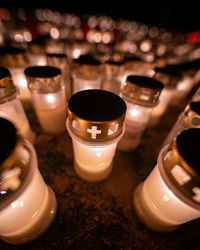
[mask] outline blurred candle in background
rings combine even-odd
[[[31,129],[30,125],[25,112],[18,94],[17,88],[13,83],[11,75],[8,69],[4,67],[0,67],[0,116],[5,118],[13,122],[19,131],[22,136],[29,140],[33,143],[35,138],[35,134],[34,133]]]
[[[143,183],[140,183],[134,192],[134,207],[137,214],[143,223],[149,228],[155,231],[166,232],[175,230],[182,224],[191,221],[200,217],[200,186],[199,163],[199,153],[200,129],[196,128],[193,128],[182,131],[171,143],[167,145],[159,152],[157,164],[150,174]]]
[[[29,141],[19,136],[15,127],[11,122],[1,117],[0,118],[0,152],[1,150],[0,159],[0,238],[8,243],[15,244],[23,244],[32,241],[41,235],[48,227],[53,220],[55,216],[57,208],[57,204],[55,195],[52,189],[46,185],[38,169],[38,163],[35,149]]]
[[[120,95],[125,101],[127,105],[127,109],[125,121],[125,132],[118,144],[118,149],[124,151],[130,151],[135,149],[139,145],[142,135],[144,131],[148,125],[151,115],[153,107],[155,107],[158,103],[159,96],[164,86],[161,82],[152,78],[144,76],[130,75],[122,85]]]
[[[9,47],[4,47],[6,48],[1,48],[0,53],[0,62],[3,66],[8,68],[10,72],[15,86],[17,86],[19,90],[19,96],[25,109],[29,109],[31,106],[31,100],[30,93],[27,86],[27,82],[26,78],[24,74],[24,70],[29,64],[26,56],[26,52],[25,50],[21,48]]]
[[[101,89],[102,87],[102,73],[101,62],[96,59],[91,55],[86,54],[88,55],[83,55],[78,58],[73,60],[72,73],[72,92],[73,94],[79,91],[89,89]]]
[[[122,98],[111,92],[96,89],[94,90],[88,90],[80,91],[73,95],[68,102],[68,118],[66,123],[68,132],[72,139],[74,154],[74,164],[75,170],[80,177],[85,180],[94,182],[97,181],[101,181],[108,177],[112,170],[113,160],[117,144],[124,132],[123,124],[126,110],[126,105]]]
[[[68,61],[67,55],[64,53],[48,53],[46,54],[47,60],[47,64],[50,66],[54,66],[60,69],[62,73],[63,81],[63,82],[65,86],[66,91],[66,95],[67,101],[71,96],[71,88],[72,90],[71,83],[71,69],[70,65]]]
[[[28,83],[28,87],[30,91],[34,109],[41,127],[45,132],[55,135],[58,135],[65,131],[65,123],[67,111],[66,106],[66,94],[65,87],[62,80],[61,70],[55,67],[51,66],[33,66],[25,69],[25,74],[27,78]]]

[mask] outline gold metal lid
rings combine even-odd
[[[122,133],[123,129],[123,124],[125,116],[126,110],[126,105],[123,99],[117,95],[111,92],[103,90],[97,89],[86,90],[80,91],[71,96],[68,103],[68,112],[69,128],[77,137],[86,141],[93,142],[102,142],[109,141],[117,137]]]
[[[62,78],[61,71],[59,68],[51,66],[33,66],[31,67],[27,67],[24,72],[28,82],[28,88],[32,91],[38,93],[51,93],[56,92],[61,89],[62,85]]]
[[[188,104],[184,113],[184,119],[183,117],[185,125],[189,128],[200,128],[200,102],[191,102],[189,105]]]
[[[164,169],[170,183],[174,187],[173,190],[180,198],[184,200],[191,205],[198,205],[198,208],[200,208],[200,168],[199,163],[200,157],[199,153],[200,137],[200,129],[196,128],[192,128],[185,130],[177,135],[170,144],[165,152],[164,151],[162,156]]]
[[[164,86],[161,82],[155,79],[149,77],[136,75],[129,75],[126,79],[125,83],[122,84],[121,89],[121,93],[123,98],[128,101],[144,106],[153,106],[157,105],[159,97],[160,94]]]
[[[84,55],[82,55],[78,58],[77,59],[73,59],[73,63],[72,68],[73,68],[73,72],[78,75],[85,78],[91,78],[99,76],[101,72],[101,62],[93,57],[92,55],[88,54]]]
[[[13,83],[10,73],[8,69],[4,67],[0,67],[0,103],[3,103],[9,99],[13,94],[17,94],[17,90],[14,84]]]
[[[5,48],[1,48],[0,51],[0,64],[6,67],[13,68],[23,67],[27,67],[28,63],[28,61],[26,56],[26,52],[24,49],[20,48],[11,47],[7,47]]]
[[[109,76],[116,75],[121,75],[123,70],[124,62],[118,62],[111,60],[107,60],[104,65],[106,74]]]
[[[158,80],[162,82],[165,86],[167,88],[176,88],[176,86],[178,82],[179,81],[181,76],[180,72],[168,66],[169,67],[165,66],[167,67],[155,67],[154,70],[155,74],[154,74],[153,78]]]
[[[29,179],[32,174],[32,169],[28,167],[29,163],[31,159],[29,150],[24,146],[24,142],[23,138],[19,135],[17,130],[13,123],[4,118],[0,117],[0,153],[1,151],[0,158],[0,210],[7,206],[11,204],[22,191],[23,188],[29,183],[30,179]]]

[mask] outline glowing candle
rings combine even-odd
[[[51,66],[54,66],[58,68],[62,71],[63,82],[65,86],[66,91],[66,95],[67,101],[71,96],[71,79],[70,66],[68,60],[67,55],[62,53],[48,53],[46,54],[47,60],[47,64]]]
[[[3,66],[8,68],[11,74],[14,84],[18,87],[19,91],[19,97],[22,102],[23,106],[27,109],[31,107],[31,100],[30,93],[27,86],[27,82],[26,78],[24,74],[24,70],[28,65],[28,61],[26,55],[25,50],[19,48],[9,47],[1,51],[0,50],[1,57],[0,55],[0,60]]]
[[[68,132],[72,138],[74,154],[74,166],[77,173],[81,178],[87,181],[100,181],[105,179],[110,174],[117,144],[123,133],[123,123],[126,110],[126,105],[122,98],[115,94],[104,90],[100,90],[86,90],[78,92],[71,97],[68,103],[68,118],[66,123]]]
[[[38,165],[37,156],[34,148],[28,140],[22,138],[16,133],[16,129],[13,124],[4,118],[0,118],[0,146],[1,150],[0,161],[0,236],[2,240],[12,244],[22,244],[33,240],[40,236],[48,227],[54,218],[57,210],[57,204],[54,192],[50,187],[46,185],[38,169]]]
[[[134,208],[139,217],[144,223],[148,227],[153,230],[166,232],[175,230],[180,225],[200,217],[200,187],[199,164],[199,152],[200,130],[195,128],[182,131],[173,141],[171,145],[168,144],[160,151],[157,164],[145,181],[139,185],[134,192]]]
[[[100,69],[101,64],[98,60],[93,58],[93,56],[89,55],[83,55],[78,58],[73,60],[72,74],[72,78],[73,86],[72,85],[73,90],[72,92],[73,94],[79,91],[89,89],[101,89],[102,80],[101,67]]]
[[[34,142],[35,135],[31,128],[23,107],[16,88],[13,83],[10,73],[8,69],[4,67],[0,67],[0,116],[5,118],[13,122],[19,131],[21,135],[32,142]]]
[[[167,67],[155,67],[154,69],[155,73],[153,77],[154,78],[160,81],[164,84],[164,88],[161,93],[159,97],[159,103],[153,109],[151,117],[149,122],[149,126],[152,127],[158,125],[158,122],[159,124],[161,118],[164,114],[168,108],[170,104],[173,97],[175,97],[174,93],[176,92],[177,83],[180,77],[180,72],[171,69]]]
[[[45,38],[41,36],[40,38],[33,40],[32,41],[28,43],[27,54],[27,56],[31,66],[44,66],[48,63],[47,62],[45,51]]]
[[[177,120],[171,129],[168,135],[162,145],[162,147],[163,147],[171,142],[176,135],[186,129],[191,128],[200,128],[200,102],[190,102],[186,107],[183,112],[179,115]]]
[[[123,67],[124,63],[122,62],[116,62],[111,60],[107,60],[104,65],[105,69],[105,77],[102,82],[102,89],[113,92],[114,93],[119,95],[120,89],[122,78]]]
[[[136,148],[139,144],[143,133],[147,126],[150,119],[153,107],[157,105],[158,99],[161,92],[163,88],[163,84],[159,81],[152,78],[147,77],[143,76],[131,75],[127,77],[125,82],[122,86],[120,94],[125,101],[127,105],[127,110],[125,120],[125,132],[118,144],[118,149],[124,151],[130,151]]]
[[[66,109],[66,102],[65,87],[62,81],[61,71],[58,68],[50,66],[35,66],[29,67],[25,69],[25,74],[27,78],[28,82],[28,86],[31,93],[31,96],[34,108],[36,114],[41,127],[46,132],[54,135],[58,135],[66,130],[65,123],[67,110]]]

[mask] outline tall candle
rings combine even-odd
[[[67,113],[66,106],[66,100],[65,87],[62,81],[61,71],[57,68],[52,66],[34,66],[26,68],[25,72],[28,82],[28,87],[29,87],[34,108],[36,114],[41,127],[46,132],[51,134],[56,135],[60,134],[65,131],[66,127],[65,126],[65,122]]]
[[[86,90],[78,92],[71,97],[68,103],[68,118],[66,123],[68,132],[72,139],[74,154],[74,166],[77,173],[81,178],[87,181],[101,181],[108,177],[111,172],[113,160],[117,144],[123,134],[123,123],[126,110],[126,105],[122,98],[115,94],[104,90]]]
[[[19,131],[22,136],[29,140],[33,143],[34,141],[35,135],[31,128],[27,117],[18,94],[18,93],[17,89],[13,83],[11,76],[11,75],[8,69],[4,67],[0,67],[0,90],[1,88],[0,95],[0,116],[5,118],[13,122]]]
[[[200,188],[199,165],[199,153],[200,129],[189,129],[182,132],[174,139],[172,143],[165,146],[159,153],[157,164],[150,174],[143,183],[140,183],[134,192],[134,207],[137,214],[146,226],[155,231],[167,232],[175,230],[180,225],[200,217]]]
[[[0,146],[1,150],[0,163],[0,237],[5,241],[12,244],[23,244],[33,240],[40,236],[48,228],[55,216],[57,208],[57,204],[54,192],[50,187],[46,185],[38,169],[38,163],[35,149],[29,141],[18,136],[15,126],[10,122],[4,118],[0,118]]]

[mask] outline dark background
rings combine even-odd
[[[84,14],[92,15],[93,14],[104,14],[112,17],[116,19],[120,18],[124,19],[133,20],[146,23],[146,24],[175,29],[187,31],[195,31],[200,29],[200,5],[199,1],[168,1],[164,0],[158,1],[145,1],[139,0],[135,1],[125,0],[101,0],[87,1],[81,0],[62,0],[46,1],[40,0],[21,2],[23,1],[1,1],[0,4],[1,7],[8,7],[10,8],[23,7],[27,9],[36,8],[48,8],[62,12],[72,13],[81,15]]]

